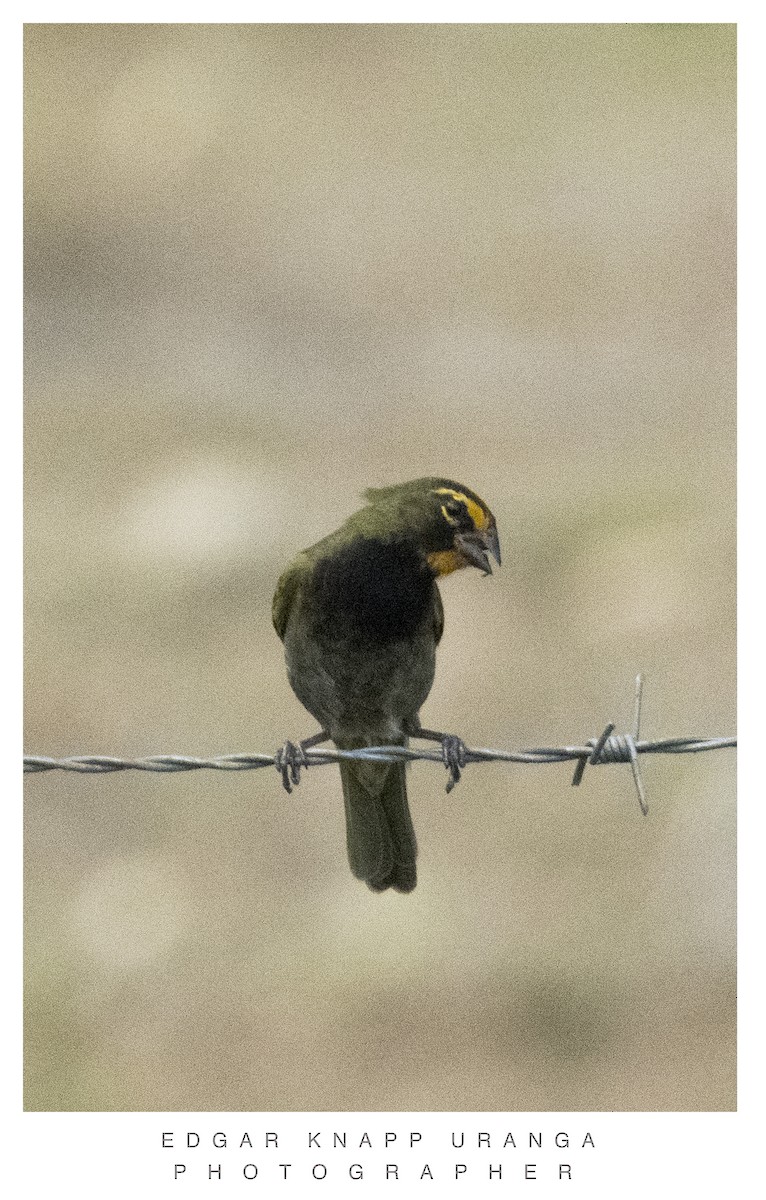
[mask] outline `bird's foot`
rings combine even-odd
[[[448,794],[461,779],[461,770],[466,766],[466,745],[457,735],[445,734],[441,736],[442,759],[449,774],[449,779],[446,786],[446,791]]]
[[[411,737],[437,742],[441,745],[442,760],[450,775],[445,789],[449,793],[460,780],[462,770],[465,766],[467,761],[467,748],[464,742],[457,736],[423,728],[414,722],[405,727],[405,732]]]
[[[309,766],[301,744],[296,744],[287,740],[275,755],[275,767],[282,777],[282,784],[288,793],[292,792],[293,786],[297,786],[300,781],[300,769]]]
[[[300,772],[302,768],[308,769],[309,761],[306,757],[305,751],[328,740],[329,735],[327,731],[321,730],[316,734],[307,738],[296,744],[287,740],[275,755],[275,767],[282,777],[283,786],[288,793],[292,792],[292,787],[300,783]]]

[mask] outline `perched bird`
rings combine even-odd
[[[460,768],[465,765],[465,747],[458,737],[421,728],[419,714],[434,679],[436,647],[442,635],[444,619],[437,579],[469,565],[491,575],[488,553],[501,563],[496,521],[488,507],[473,491],[450,479],[425,478],[365,492],[366,506],[351,516],[339,529],[299,554],[280,578],[273,603],[273,625],[284,644],[289,681],[297,697],[320,724],[322,731],[297,745],[287,741],[276,756],[286,790],[298,782],[306,748],[332,738],[339,750],[378,745],[406,745],[410,736],[439,741],[450,776],[448,790],[460,777]],[[352,872],[373,890],[411,891],[416,885],[416,841],[407,801],[405,764],[350,760],[339,762],[345,807],[348,857]]]

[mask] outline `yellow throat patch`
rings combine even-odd
[[[453,550],[433,552],[427,556],[427,561],[438,577],[446,575],[465,566],[466,561]]]

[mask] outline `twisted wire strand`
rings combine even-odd
[[[39,773],[56,770],[100,774],[131,770],[166,773],[200,770],[250,770],[277,765],[276,756],[258,753],[239,753],[205,758],[182,755],[157,755],[135,758],[89,755],[59,758],[35,755],[24,756],[24,773]],[[442,750],[420,750],[399,746],[372,746],[353,750],[321,749],[314,748],[303,751],[308,766],[336,765],[340,761],[402,762],[425,761],[443,763]],[[592,739],[585,745],[534,748],[516,751],[473,747],[466,747],[466,763],[507,762],[534,764],[557,763],[576,760],[590,762],[598,739]],[[633,742],[637,754],[684,754],[737,747],[736,737],[699,738],[677,737]],[[630,735],[608,736],[592,766],[631,762],[627,741]]]
[[[408,746],[372,746],[349,750],[305,746],[291,749],[300,751],[300,767],[336,764],[342,761],[364,761],[388,763],[422,761],[442,763],[449,771],[448,793],[460,779],[460,770],[469,763],[496,762],[539,764],[577,761],[571,785],[579,786],[587,765],[629,764],[642,814],[646,816],[649,810],[639,764],[639,755],[659,753],[682,754],[736,747],[735,737],[698,738],[683,737],[639,741],[643,680],[638,674],[635,684],[633,730],[626,734],[614,734],[615,723],[608,723],[601,735],[580,746],[542,747],[518,751],[460,747],[459,765],[450,759],[445,748],[438,750],[414,749]],[[280,772],[287,791],[299,780],[295,766],[290,767],[282,752],[275,754],[243,753],[205,758],[177,755],[157,755],[132,759],[91,755],[57,758],[42,756],[24,756],[24,773],[37,773],[58,770],[97,774],[134,770],[167,773],[201,770],[249,770],[272,766]]]

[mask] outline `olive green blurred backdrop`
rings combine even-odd
[[[734,733],[734,27],[723,25],[326,26],[28,25],[26,38],[27,336],[27,753],[115,755],[268,751],[315,728],[289,690],[269,610],[282,565],[354,510],[361,489],[430,473],[455,476],[485,497],[498,517],[504,565],[490,580],[468,571],[445,582],[446,631],[424,720],[479,745],[512,747],[584,741],[611,719],[630,725],[634,673],[645,672],[645,736]],[[727,1109],[735,1105],[734,751],[643,760],[651,815],[641,818],[628,768],[591,769],[572,791],[570,766],[473,766],[449,797],[440,766],[414,765],[409,786],[420,847],[420,883],[412,896],[374,895],[349,875],[336,769],[315,769],[288,798],[274,773],[29,777],[26,787],[26,1106],[32,1109],[326,1110]]]

